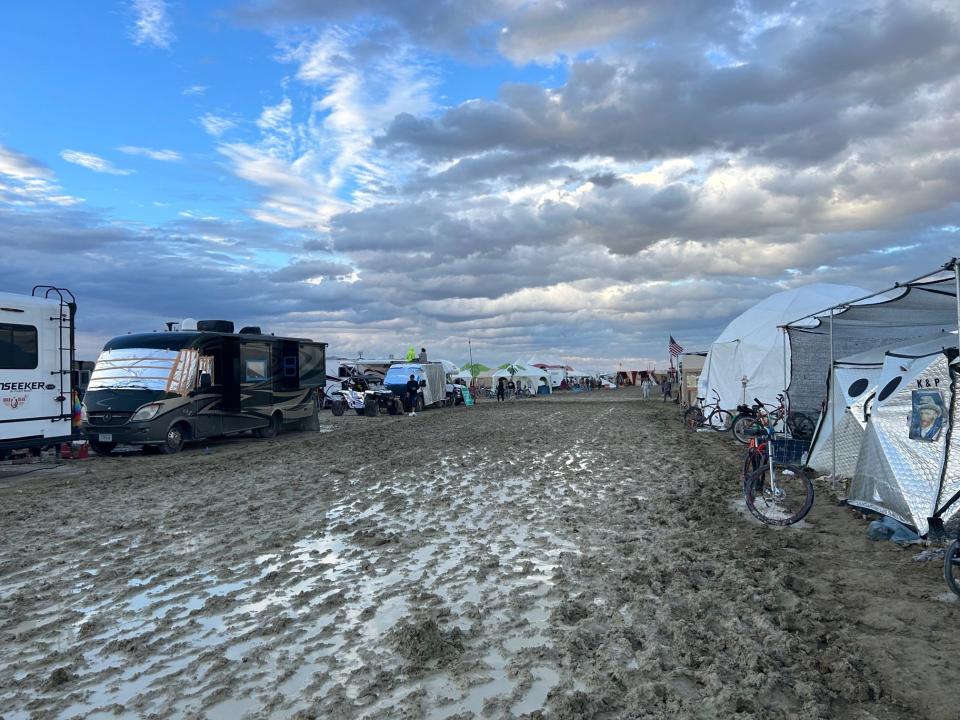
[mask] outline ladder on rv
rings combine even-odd
[[[35,297],[42,297],[46,299],[55,299],[59,301],[59,312],[57,316],[48,318],[52,322],[58,322],[58,370],[52,370],[51,375],[58,375],[59,396],[55,399],[60,403],[60,420],[72,420],[72,392],[73,388],[72,373],[75,357],[75,348],[74,321],[76,309],[76,301],[71,291],[67,289],[48,285],[39,285],[33,287],[31,295]],[[64,356],[67,352],[67,365],[64,367]],[[63,403],[70,403],[66,412]]]

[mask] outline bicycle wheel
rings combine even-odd
[[[744,482],[744,491],[747,507],[756,518],[765,524],[783,526],[794,524],[806,516],[814,503],[814,490],[812,482],[800,468],[795,466],[774,464],[776,490],[771,482],[769,463],[765,463],[753,473],[747,476]]]
[[[946,583],[952,592],[960,597],[960,539],[957,539],[948,547],[945,555],[944,568],[944,574]]]
[[[721,409],[717,409],[710,414],[708,419],[710,427],[714,430],[720,432],[729,431],[732,425],[733,415],[729,411]]]
[[[792,413],[788,419],[788,429],[793,438],[802,439],[808,439],[813,436],[815,429],[815,425],[812,419],[808,416],[802,413]]]
[[[763,426],[755,416],[746,414],[741,414],[734,419],[732,425],[732,430],[733,434],[738,441],[744,444],[748,444],[751,439],[757,437],[763,433]]]
[[[703,425],[704,418],[702,410],[698,407],[691,407],[684,413],[683,418],[684,426],[689,430],[695,430]]]

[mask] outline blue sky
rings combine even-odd
[[[689,347],[705,346],[733,316],[769,293],[810,281],[879,286],[939,263],[955,253],[960,135],[960,14],[951,2],[813,2],[681,0],[669,4],[620,0],[438,4],[360,0],[347,6],[316,0],[225,0],[221,2],[107,1],[9,5],[0,31],[0,244],[14,250],[7,291],[51,281],[73,287],[81,301],[81,347],[88,356],[109,336],[184,316],[221,316],[327,340],[336,353],[386,353],[425,343],[458,361],[471,337],[475,356],[497,363],[537,351],[564,356],[580,366],[663,363],[669,333]]]

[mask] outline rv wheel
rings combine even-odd
[[[116,447],[116,443],[110,442],[100,442],[91,440],[89,443],[90,447],[97,455],[104,456],[109,456]]]
[[[342,416],[344,413],[344,405],[342,400],[332,400],[331,411],[334,416]]]
[[[175,454],[180,452],[183,448],[185,437],[185,426],[181,423],[177,423],[168,430],[165,441],[158,446],[160,451],[164,454]]]
[[[265,427],[254,430],[255,436],[261,438],[272,438],[280,433],[281,425],[281,419],[279,414],[275,413],[270,419],[269,424]]]

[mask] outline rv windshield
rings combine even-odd
[[[198,371],[212,372],[212,358],[201,357],[196,350],[173,350],[142,348],[124,348],[102,351],[91,375],[88,391],[128,389],[161,391],[181,395],[185,395],[195,387]]]

